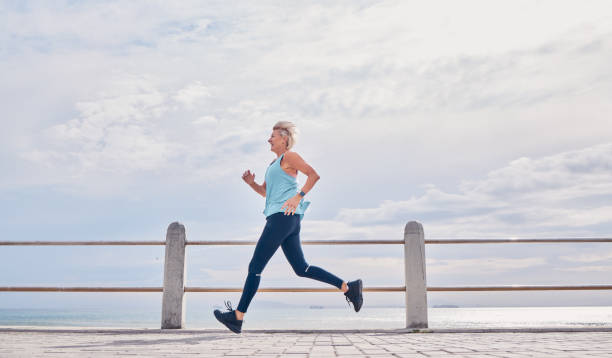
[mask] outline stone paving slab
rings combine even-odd
[[[306,332],[268,331],[244,331],[239,335],[223,330],[89,329],[44,329],[39,328],[0,328],[0,357],[197,357],[370,357],[445,357],[450,358],[467,357],[471,358],[516,357],[612,357],[612,332],[604,330],[598,331],[577,331],[567,332],[557,331],[537,332],[518,331],[504,332],[477,332],[411,333],[399,330],[373,330],[365,332],[351,331],[310,331]]]

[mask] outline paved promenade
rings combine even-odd
[[[0,357],[107,357],[126,356],[149,357],[293,357],[452,357],[612,357],[612,331],[542,332],[513,331],[489,332],[456,332],[410,333],[400,330],[358,331],[309,331],[299,332],[277,331],[244,331],[240,336],[224,330],[197,330],[83,329],[0,328]]]

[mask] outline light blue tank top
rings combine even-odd
[[[285,172],[280,165],[281,161],[284,156],[284,152],[280,157],[275,160],[268,168],[265,175],[266,189],[266,201],[265,208],[263,212],[266,217],[279,212],[285,212],[281,208],[287,200],[299,193],[297,181],[295,178]],[[303,217],[304,213],[310,204],[310,201],[306,201],[302,198],[294,214],[300,214],[300,221]]]

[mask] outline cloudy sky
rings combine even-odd
[[[253,170],[260,184],[268,164],[274,157],[266,141],[276,120],[294,120],[301,133],[295,149],[322,177],[308,196],[312,203],[302,223],[302,239],[402,239],[405,222],[416,220],[423,224],[427,238],[612,237],[612,5],[607,1],[362,1],[322,2],[126,1],[0,1],[0,102],[2,109],[0,137],[0,221],[4,240],[164,240],[166,227],[175,220],[186,225],[188,240],[257,240],[264,225],[264,200],[240,180],[243,170]],[[426,249],[428,286],[611,284],[612,246],[608,244],[428,245]],[[4,247],[0,249],[0,286],[162,286],[163,247],[103,247]],[[307,262],[326,268],[348,281],[361,276],[366,286],[403,285],[403,252],[400,246],[305,246]],[[611,291],[562,292],[428,293],[429,304],[508,306],[612,305]],[[242,287],[253,247],[188,247],[187,286]],[[1,307],[159,306],[160,294],[2,293]],[[263,272],[261,287],[325,287],[320,283],[294,276],[280,249]],[[335,294],[260,293],[253,301],[301,304],[344,305],[343,297]],[[239,294],[188,294],[188,302],[207,308],[228,298],[238,303]],[[404,296],[395,293],[367,294],[365,298],[372,305],[402,305]]]

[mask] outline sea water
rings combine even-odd
[[[612,307],[487,307],[469,308],[428,308],[429,328],[515,328],[538,327],[612,327]],[[393,307],[365,307],[357,314],[349,306],[342,308],[305,308],[299,307],[261,308],[250,310],[245,318],[243,328],[248,329],[396,329],[405,327],[405,309]],[[89,327],[160,328],[161,316],[160,310],[131,310],[83,309],[62,310],[56,309],[0,309],[0,326],[44,326]],[[212,307],[208,310],[186,311],[186,329],[221,328],[220,324],[213,318]]]

